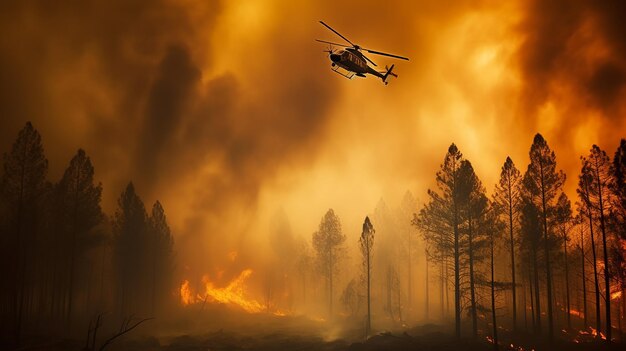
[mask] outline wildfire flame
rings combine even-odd
[[[207,274],[203,276],[202,281],[205,290],[201,293],[194,294],[188,280],[184,280],[181,284],[180,289],[180,294],[181,304],[185,306],[198,303],[202,303],[208,301],[237,306],[249,313],[258,313],[264,311],[263,305],[256,300],[250,297],[247,292],[246,282],[253,272],[251,269],[245,269],[224,287],[216,287]],[[283,316],[285,312],[281,312]]]
[[[255,313],[262,312],[264,308],[258,301],[246,297],[246,287],[245,283],[252,273],[252,269],[247,269],[243,271],[224,288],[216,288],[206,274],[202,280],[205,285],[205,293],[204,295],[217,302],[227,304],[234,304],[239,306],[249,313]]]
[[[195,299],[191,290],[189,281],[188,280],[184,280],[181,285],[180,289],[180,293],[181,303],[184,305],[188,305],[195,302]]]
[[[622,291],[620,290],[618,290],[612,293],[611,294],[611,300],[616,300],[620,298],[621,298],[622,295]]]
[[[570,314],[581,318],[584,318],[584,313],[581,311],[579,311],[575,309],[570,309]]]
[[[596,329],[590,326],[587,328],[590,330],[581,330],[578,332],[579,334],[574,340],[575,344],[585,340],[580,340],[579,337],[588,337],[599,338],[605,340],[606,340],[606,336],[601,332],[600,332]]]

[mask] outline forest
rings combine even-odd
[[[304,349],[353,350],[459,348],[506,350],[575,349],[590,347],[620,348],[624,342],[626,306],[626,139],[622,139],[617,150],[608,153],[594,144],[580,159],[580,172],[569,179],[577,184],[575,197],[570,199],[563,186],[567,176],[558,166],[556,156],[541,134],[536,134],[529,149],[529,164],[521,169],[508,156],[503,162],[497,184],[482,184],[471,163],[454,143],[449,147],[422,204],[409,190],[397,206],[388,206],[382,198],[371,213],[364,213],[359,228],[345,228],[339,215],[332,208],[322,214],[318,227],[305,234],[293,233],[287,210],[276,214],[266,232],[271,250],[255,267],[248,267],[228,279],[205,275],[201,278],[186,274],[163,207],[158,200],[148,210],[131,181],[119,195],[115,212],[107,215],[101,208],[102,188],[88,154],[79,148],[59,180],[48,179],[48,164],[41,135],[30,122],[22,128],[10,150],[4,155],[0,191],[0,276],[3,282],[0,294],[0,335],[2,348],[102,350],[106,348],[125,350],[156,349]],[[238,252],[230,252],[230,260],[235,263]]]

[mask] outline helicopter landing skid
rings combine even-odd
[[[356,74],[341,68],[339,66],[335,66],[331,68],[332,71],[348,79],[350,79]],[[345,71],[346,73],[343,72]]]

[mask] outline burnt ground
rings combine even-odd
[[[255,315],[223,314],[218,310],[213,310],[204,317],[200,317],[195,313],[182,316],[172,316],[167,323],[155,321],[148,322],[130,333],[118,339],[105,350],[114,351],[193,351],[197,350],[210,351],[242,350],[257,351],[273,350],[316,351],[337,351],[342,350],[359,351],[431,350],[436,351],[459,350],[494,350],[494,345],[484,336],[476,339],[464,338],[457,340],[450,329],[432,324],[428,324],[410,328],[400,328],[394,331],[378,331],[365,341],[358,323],[344,320],[331,326],[326,322],[312,320],[303,316],[291,316],[281,317],[262,314]],[[501,330],[500,350],[530,351],[555,350],[573,351],[592,350],[626,350],[626,345],[622,343],[607,344],[592,337],[575,332],[568,333],[562,332],[554,343],[533,336],[521,334],[512,335],[506,330]],[[44,337],[33,337],[21,346],[20,350],[28,350],[75,351],[84,350],[85,340]],[[96,344],[97,351],[102,342],[112,330],[103,330]]]

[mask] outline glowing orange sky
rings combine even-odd
[[[208,252],[219,258],[249,239],[266,246],[269,218],[282,208],[289,217],[295,233],[309,237],[325,210],[332,206],[342,219],[350,241],[356,237],[360,223],[382,197],[394,208],[408,189],[422,201],[449,144],[454,141],[472,163],[489,192],[508,154],[524,172],[532,136],[539,131],[548,140],[567,175],[566,190],[573,197],[580,157],[596,142],[612,155],[621,137],[626,136],[625,112],[626,48],[623,26],[616,25],[619,3],[593,4],[577,1],[540,2],[512,1],[405,2],[329,1],[304,2],[247,0],[217,1],[167,1],[151,2],[98,1],[63,5],[42,5],[28,1],[0,5],[0,76],[1,150],[6,150],[26,120],[32,120],[42,135],[51,166],[50,177],[56,180],[77,148],[82,146],[93,159],[97,178],[104,183],[103,206],[110,214],[123,187],[131,179],[149,205],[158,198],[164,204],[179,246],[199,259]],[[390,58],[370,56],[380,66],[395,63],[399,76],[386,87],[376,78],[346,80],[331,72],[323,46],[313,39],[340,40],[316,22],[322,19],[362,46],[411,57],[411,62],[393,62]]]

